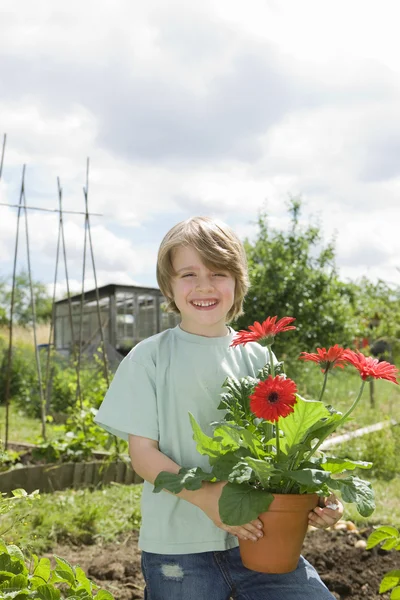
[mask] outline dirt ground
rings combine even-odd
[[[353,528],[349,530],[343,522],[341,529],[323,531],[319,530],[310,531],[307,535],[303,551],[304,556],[316,567],[326,585],[337,599],[368,600],[389,599],[390,593],[378,595],[379,584],[383,575],[392,569],[400,569],[400,552],[385,552],[378,548],[366,551],[364,542],[371,530],[358,531]],[[133,532],[121,539],[119,544],[96,545],[75,547],[60,545],[54,548],[54,553],[66,559],[73,565],[79,564],[88,574],[91,579],[101,587],[110,591],[117,600],[133,600],[143,598],[144,584],[140,568],[140,552],[137,547],[137,533]]]

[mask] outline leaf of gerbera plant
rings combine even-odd
[[[212,472],[216,478],[221,481],[227,481],[230,474],[236,465],[241,462],[243,458],[249,454],[249,451],[245,448],[241,448],[234,452],[229,452],[219,457],[210,458],[210,464],[212,467]]]
[[[253,390],[257,382],[257,380],[250,376],[238,380],[228,377],[223,384],[225,390],[221,395],[221,402],[218,408],[221,409],[227,409],[232,415],[234,421],[238,424],[245,424],[244,420],[250,418],[251,416],[249,404],[249,397]]]
[[[252,478],[253,472],[252,468],[246,463],[248,462],[241,461],[234,466],[231,472],[228,477],[228,481],[232,483],[236,483],[241,484],[247,482]]]
[[[263,368],[259,370],[257,377],[259,380],[264,381],[268,378],[271,373],[271,368],[270,363],[267,363]],[[274,363],[274,374],[276,375],[280,375],[284,373],[284,365],[283,361],[279,362]]]
[[[328,471],[332,474],[337,474],[347,470],[353,470],[357,468],[366,469],[370,469],[373,463],[364,461],[354,461],[350,459],[345,459],[333,457],[325,458],[320,461],[319,465],[323,470]]]
[[[330,479],[330,474],[331,473],[316,469],[307,468],[303,469],[290,471],[282,471],[282,477],[286,480],[294,481],[300,485],[303,492],[311,493],[315,493],[321,490],[325,486],[326,486]]]
[[[254,472],[261,485],[267,490],[270,485],[270,478],[274,471],[274,469],[272,465],[264,460],[256,459],[252,457],[246,457],[244,460]]]
[[[230,451],[239,448],[239,444],[237,443],[230,437],[229,442],[226,446],[218,439],[212,438],[206,435],[196,421],[193,415],[189,412],[189,416],[193,432],[193,438],[197,444],[196,448],[199,453],[205,455],[212,457],[217,457]]]
[[[216,477],[211,473],[204,472],[200,467],[188,469],[186,468],[181,468],[178,474],[176,474],[164,471],[160,472],[156,478],[154,484],[154,493],[158,493],[165,489],[175,494],[180,493],[184,488],[192,491],[200,489],[203,481],[212,481]]]
[[[267,510],[273,499],[273,495],[265,491],[257,490],[246,484],[241,484],[229,483],[224,486],[219,502],[219,509],[221,520],[227,525],[243,525],[257,518],[263,512]]]
[[[366,517],[370,516],[375,509],[374,494],[370,483],[353,476],[349,476],[341,479],[336,479],[330,478],[328,482],[329,487],[341,491],[342,499],[346,502],[355,503],[361,516]]]
[[[282,442],[282,446],[288,448],[297,443],[301,442],[308,430],[319,421],[324,418],[328,418],[331,414],[326,407],[319,401],[307,400],[296,394],[297,401],[295,410],[285,418],[279,419],[279,427],[285,436]]]

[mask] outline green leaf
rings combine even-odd
[[[328,471],[332,474],[336,474],[341,473],[346,470],[353,470],[357,468],[367,469],[371,468],[373,463],[364,461],[354,461],[350,459],[344,459],[340,458],[330,457],[320,462],[320,467],[326,471]]]
[[[0,588],[3,592],[4,590],[11,591],[17,591],[17,590],[21,591],[28,587],[28,576],[21,574],[12,577],[8,580],[4,582],[0,585]]]
[[[105,590],[99,590],[99,591],[95,596],[95,600],[114,600],[114,598],[111,593]]]
[[[61,596],[60,590],[51,585],[47,584],[43,584],[45,585],[39,586],[36,590],[36,596],[42,600],[59,600]]]
[[[240,432],[242,433],[243,445],[250,450],[255,457],[260,459],[264,457],[265,453],[262,445],[258,437],[252,434],[252,432],[247,429]]]
[[[24,498],[28,496],[28,494],[25,489],[19,488],[11,491],[12,495],[17,498]]]
[[[91,582],[87,577],[83,569],[78,566],[75,569],[76,579],[81,586],[90,594],[91,594],[93,586]]]
[[[69,562],[67,560],[56,555],[54,555],[54,558],[56,562],[58,567],[62,570],[64,570],[70,573],[70,574],[74,579],[75,581],[75,573],[73,568]]]
[[[227,390],[221,394],[221,402],[218,408],[223,409],[227,409],[237,424],[242,425],[245,417],[250,417],[249,397],[251,394],[257,382],[257,380],[251,377],[245,377],[238,380],[228,377],[222,386]]]
[[[395,528],[391,526],[381,526],[371,533],[367,540],[367,544],[366,548],[370,549],[385,540],[389,538],[395,538],[398,542],[400,538],[399,531]]]
[[[244,484],[239,484],[229,483],[224,486],[219,502],[219,509],[221,520],[227,525],[233,526],[246,524],[255,519],[262,513],[268,509],[273,499],[273,495],[267,492],[258,490]]]
[[[46,582],[49,580],[50,576],[51,569],[50,560],[47,558],[41,558],[33,572],[34,576],[40,577],[41,578]]]
[[[399,583],[400,579],[400,570],[392,570],[384,575],[380,585],[379,592],[380,594],[386,592],[394,587]]]
[[[162,471],[157,477],[154,483],[153,493],[158,493],[165,489],[175,494],[180,493],[184,488],[192,491],[200,489],[203,481],[212,481],[214,477],[213,473],[205,473],[200,467],[188,469],[182,467],[178,474]]]
[[[270,478],[273,471],[274,470],[271,464],[263,460],[256,459],[251,457],[246,457],[245,461],[254,472],[256,476],[263,488],[268,488],[269,486]]]
[[[219,445],[227,449],[227,451],[234,451],[240,448],[241,444],[241,431],[236,427],[228,424],[224,424],[217,427],[214,431],[214,439],[218,441]],[[219,448],[220,453],[221,455],[221,448]]]
[[[397,588],[394,588],[391,594],[390,599],[391,600],[400,600],[400,587],[395,587]]]
[[[282,477],[285,479],[289,479],[295,481],[300,484],[310,493],[314,492],[318,490],[325,484],[330,483],[330,473],[316,469],[306,468],[302,469],[293,471],[282,471]]]
[[[224,454],[228,451],[222,447],[221,442],[204,434],[194,417],[190,412],[189,416],[193,432],[193,438],[196,443],[196,449],[200,454],[215,457]]]
[[[384,550],[388,551],[392,550],[396,547],[398,543],[398,539],[389,539],[384,542],[381,547]]]
[[[241,461],[233,468],[228,478],[231,483],[236,483],[241,484],[247,482],[251,479],[253,472],[251,467],[245,462]]]
[[[375,509],[374,494],[370,483],[354,476],[350,476],[342,479],[330,479],[328,482],[329,487],[340,491],[342,498],[345,502],[355,503],[358,511],[362,517],[369,517]]]
[[[0,555],[0,571],[7,572],[13,575],[17,575],[21,573],[26,572],[26,568],[25,563],[17,559],[13,559],[7,554],[4,553]]]
[[[223,481],[227,481],[231,473],[236,465],[248,454],[248,449],[242,448],[234,452],[231,452],[216,458],[210,458],[210,464],[212,467],[212,473],[218,480]]]
[[[54,574],[58,577],[58,581],[62,581],[68,583],[73,588],[76,584],[75,576],[69,571],[61,568],[54,570]]]
[[[288,453],[288,450],[292,445],[300,443],[310,428],[323,418],[328,418],[330,414],[329,410],[319,401],[306,400],[296,394],[297,402],[294,412],[284,418],[279,419],[279,427],[285,436],[281,443]]]
[[[7,548],[8,554],[12,557],[17,559],[23,563],[25,559],[23,554],[21,550],[18,546],[14,545],[8,545]]]
[[[308,431],[303,441],[303,442],[310,450],[311,445],[314,440],[319,440],[324,439],[337,428],[342,417],[342,415],[340,412],[334,411],[334,409],[326,407],[329,413],[329,417],[318,422],[313,425]]]

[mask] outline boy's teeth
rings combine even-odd
[[[202,307],[206,307],[217,304],[216,303],[216,301],[211,301],[213,302],[193,302],[194,305]]]

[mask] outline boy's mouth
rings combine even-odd
[[[212,300],[195,300],[191,301],[192,307],[193,305],[195,309],[200,310],[211,310],[218,304],[218,300],[214,299],[210,299]]]

